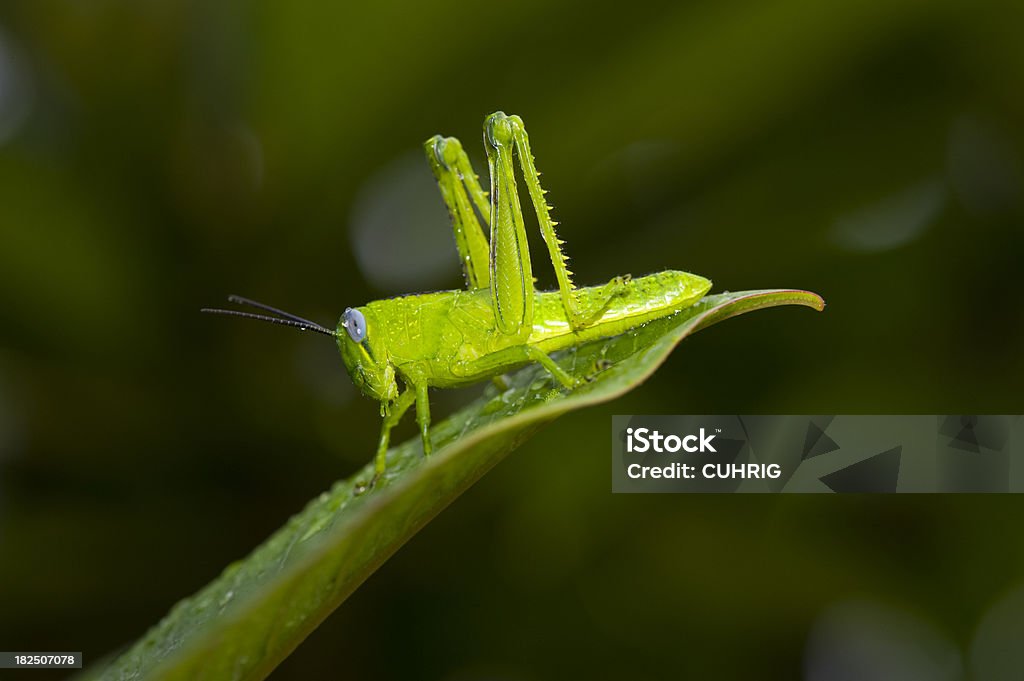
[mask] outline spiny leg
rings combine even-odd
[[[503,124],[505,114],[493,114],[485,122],[485,145],[489,163],[491,204],[490,223],[491,231],[489,264],[492,305],[497,329],[502,334],[527,339],[532,328],[534,301],[534,282],[528,244],[518,195],[512,158],[514,144],[508,126]]]
[[[371,486],[377,481],[384,472],[386,467],[386,459],[390,438],[390,431],[400,420],[416,399],[417,394],[408,386],[388,409],[384,416],[375,461],[375,474]]]
[[[515,145],[522,168],[525,182],[538,219],[538,223],[555,272],[564,309],[572,327],[578,329],[591,325],[600,319],[607,307],[614,298],[628,291],[630,275],[618,276],[609,281],[604,290],[606,297],[583,306],[578,302],[571,272],[566,264],[568,260],[562,248],[565,242],[558,238],[554,229],[558,223],[552,220],[549,207],[544,196],[547,192],[540,187],[539,176],[529,144],[529,139],[520,116],[506,116],[500,111],[488,118],[488,131],[498,134],[496,139],[492,133],[489,141],[493,143],[503,137],[510,138]]]
[[[490,219],[490,202],[482,188],[461,143],[455,138],[436,135],[425,142],[426,155],[452,220],[455,240],[468,289],[489,287],[489,243],[480,223],[481,218],[485,221]]]
[[[588,321],[580,309],[574,294],[575,290],[567,264],[567,259],[562,249],[563,242],[557,237],[554,228],[557,223],[552,220],[531,152],[527,133],[520,116],[507,116],[502,112],[497,112],[488,117],[485,124],[485,138],[491,170],[492,188],[492,197],[495,197],[496,171],[500,173],[497,184],[507,184],[514,190],[515,186],[511,158],[513,145],[523,170],[523,175],[556,276],[562,301],[568,319],[575,330],[586,326]],[[522,216],[517,194],[513,192],[500,204],[496,199],[492,204],[492,283],[493,279],[495,231],[504,221],[513,221],[517,227],[522,226]],[[525,276],[532,286],[532,272],[526,271]],[[513,213],[511,218],[502,215],[503,210]]]

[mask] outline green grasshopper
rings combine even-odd
[[[491,378],[500,384],[503,373],[530,363],[540,363],[565,389],[574,390],[584,380],[572,376],[549,357],[550,353],[600,339],[613,337],[653,320],[671,315],[699,301],[712,286],[708,278],[677,271],[665,271],[635,279],[620,275],[604,285],[576,288],[542,190],[522,118],[497,112],[485,119],[484,136],[490,175],[490,195],[484,192],[459,140],[436,135],[425,142],[425,152],[454,225],[454,236],[467,285],[466,289],[400,296],[345,310],[333,331],[313,322],[245,298],[230,296],[229,301],[270,312],[272,317],[234,310],[207,309],[203,312],[237,315],[291,326],[335,337],[345,364],[355,384],[365,395],[380,402],[383,420],[375,460],[375,482],[384,473],[391,430],[414,403],[425,456],[431,453],[429,389],[461,387]],[[558,283],[558,291],[536,292],[513,162],[517,158]],[[487,223],[490,240],[485,235],[482,222]]]

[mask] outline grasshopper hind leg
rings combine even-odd
[[[490,200],[481,187],[477,176],[459,140],[455,138],[436,135],[424,143],[425,152],[452,221],[455,241],[468,289],[489,288],[489,256],[490,246],[481,224],[490,220]]]
[[[492,261],[503,240],[507,243],[516,243],[517,238],[512,235],[512,226],[516,227],[516,236],[522,235],[522,210],[516,193],[512,167],[513,150],[518,158],[522,173],[556,277],[563,306],[567,318],[574,329],[586,328],[600,318],[611,299],[625,291],[629,278],[615,277],[606,288],[607,299],[599,301],[585,301],[581,304],[563,248],[564,243],[555,232],[556,223],[551,217],[530,147],[528,136],[521,117],[497,112],[487,118],[485,125],[485,137],[492,177],[491,235]],[[528,258],[524,262],[521,278],[532,286],[532,273]],[[498,201],[503,192],[507,199]]]
[[[584,299],[580,315],[584,326],[589,326],[599,321],[614,299],[629,292],[629,284],[632,279],[630,274],[615,277],[589,297]]]

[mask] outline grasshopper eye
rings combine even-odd
[[[356,343],[360,343],[366,338],[367,332],[365,317],[362,313],[355,309],[351,308],[347,308],[343,314],[342,321],[342,325],[347,331],[351,339]]]

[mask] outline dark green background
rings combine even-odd
[[[611,496],[607,459],[611,413],[1021,413],[1024,331],[1020,301],[1024,250],[1024,5],[886,0],[594,4],[590,3],[74,2],[27,0],[0,4],[0,649],[83,650],[89,662],[135,639],[173,605],[243,555],[313,496],[369,459],[378,430],[378,406],[356,394],[331,343],[320,337],[197,313],[237,292],[331,324],[345,307],[403,292],[458,287],[461,280],[445,212],[419,147],[435,131],[461,137],[482,172],[481,122],[497,108],[523,117],[579,283],[676,267],[708,275],[720,290],[796,286],[819,291],[830,303],[825,313],[775,309],[730,322],[688,339],[649,383],[614,404],[565,417],[523,447],[416,537],[282,665],[274,678],[458,679],[674,678],[824,678],[821,659],[843,666],[851,645],[880,670],[906,669],[942,647],[948,669],[973,668],[978,679],[1021,666],[988,654],[1024,615],[1008,592],[1024,580],[1020,496],[812,497]],[[477,392],[472,389],[433,397],[438,417]],[[539,285],[554,283],[537,250]]]

